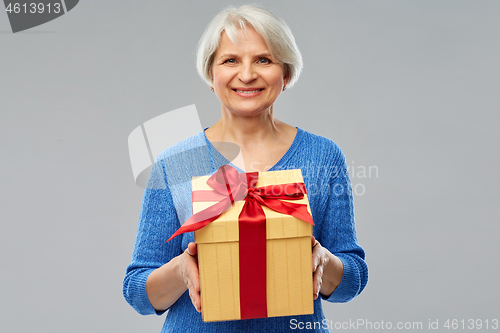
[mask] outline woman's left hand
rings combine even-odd
[[[341,282],[343,274],[343,265],[340,259],[334,255],[326,248],[322,247],[320,243],[316,240],[314,236],[311,236],[312,256],[313,286],[313,299],[316,300],[321,292],[324,297],[329,297]]]

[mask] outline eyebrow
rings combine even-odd
[[[229,53],[225,54],[224,54],[219,57],[218,60],[225,58],[231,58],[238,57],[238,55]],[[255,57],[259,58],[263,57],[267,57],[271,58],[273,56],[269,53],[261,53],[263,54],[259,54]]]
[[[234,54],[224,54],[222,55],[218,58],[219,60],[223,58],[227,58],[230,57],[228,58],[236,57],[236,55]]]

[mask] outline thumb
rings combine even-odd
[[[311,247],[314,247],[315,243],[316,245],[316,240],[314,236],[312,234],[311,236]]]
[[[193,255],[191,256],[196,256],[197,254],[197,244],[193,242],[190,242],[188,245],[187,251],[188,249],[188,254]]]

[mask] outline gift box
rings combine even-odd
[[[214,176],[198,177],[192,179],[193,225],[206,224],[194,232],[197,245],[202,307],[202,317],[205,322],[308,314],[314,313],[313,299],[311,247],[312,221],[309,205],[301,171],[293,170],[238,174],[234,168],[225,165]],[[213,190],[218,186],[218,191]]]

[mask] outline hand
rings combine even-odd
[[[311,236],[312,256],[313,285],[313,300],[316,300],[318,298],[320,290],[321,290],[324,267],[325,262],[327,259],[324,252],[323,248],[320,243],[316,240],[314,236]]]
[[[312,256],[313,286],[313,300],[317,299],[320,293],[329,297],[340,283],[343,275],[343,265],[340,259],[334,255],[327,249],[321,246],[321,244],[316,240],[314,236],[311,236]]]
[[[200,285],[198,264],[197,255],[197,244],[192,242],[188,244],[188,247],[180,257],[179,266],[182,277],[185,284],[189,291],[189,295],[193,304],[193,305],[198,312],[201,312],[201,306]]]

